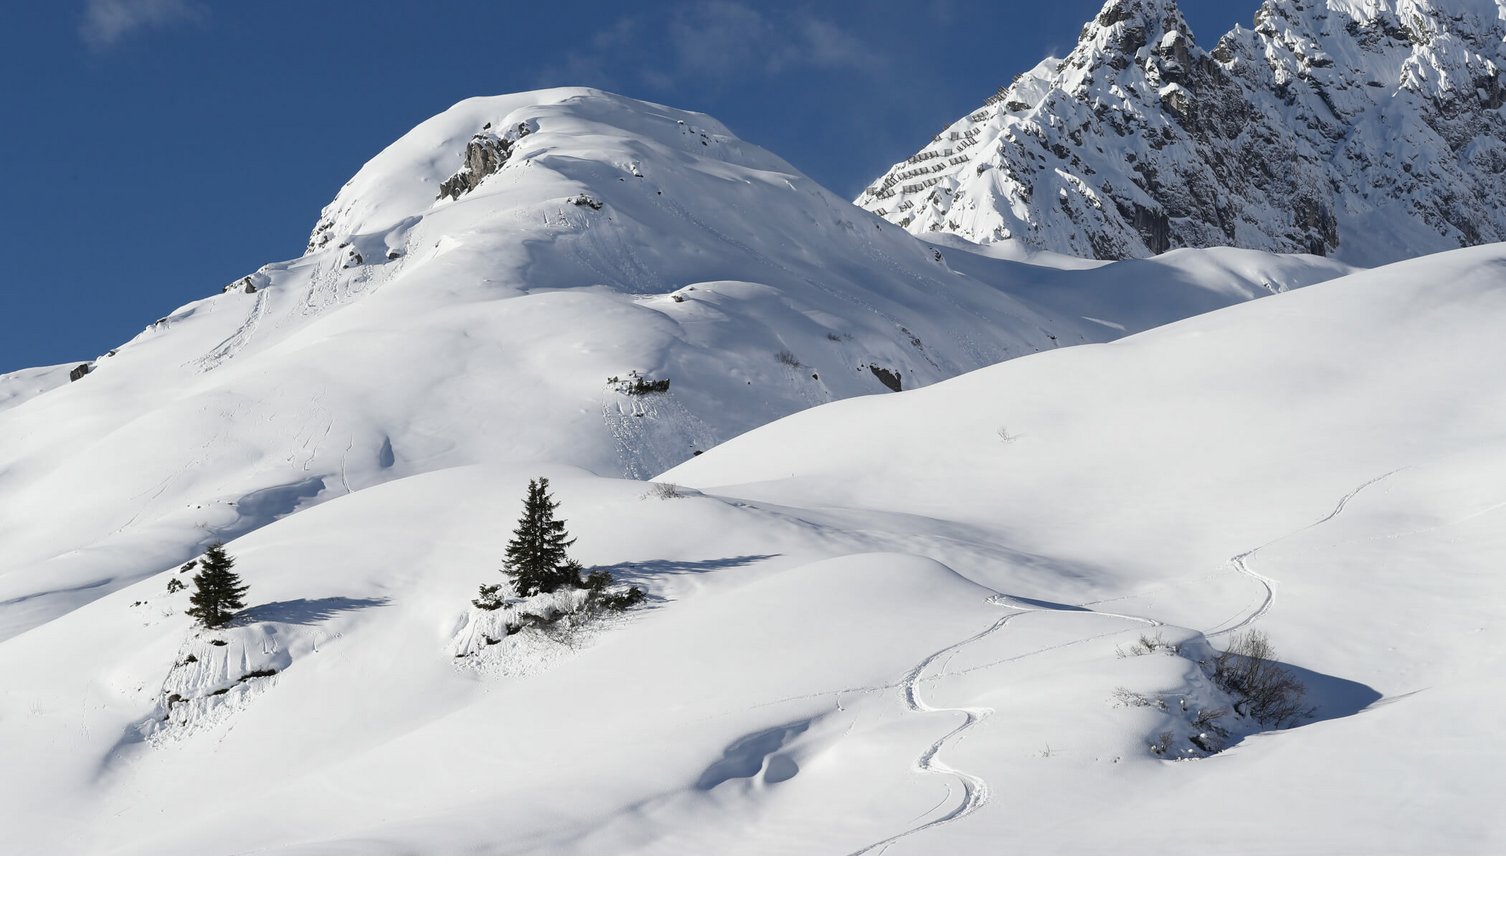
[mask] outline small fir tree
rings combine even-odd
[[[249,589],[233,570],[234,560],[225,551],[222,544],[214,543],[206,551],[203,563],[193,578],[194,592],[190,600],[189,614],[209,628],[221,628],[230,622],[236,612],[244,607],[243,599]]]
[[[568,558],[565,551],[575,540],[567,536],[564,521],[554,516],[558,505],[548,494],[548,479],[543,477],[530,481],[523,514],[512,539],[508,545],[502,572],[508,577],[515,592],[523,596],[552,591],[563,585],[574,583],[579,575],[579,564]]]

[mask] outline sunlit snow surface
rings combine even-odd
[[[1501,852],[1500,694],[1506,419],[1506,250],[1481,247],[1358,274],[1318,259],[1211,250],[1086,269],[927,245],[850,207],[705,117],[575,89],[464,102],[373,159],[331,207],[327,248],[257,273],[261,283],[183,307],[72,384],[64,367],[0,379],[0,849],[12,852],[531,852],[610,853]],[[523,634],[474,651],[476,584],[493,581],[529,477],[548,475],[582,560],[648,590],[650,601],[560,641]],[[1185,705],[1219,701],[1193,658],[1250,624],[1261,628],[1309,686],[1314,720],[1281,733],[1238,723],[1223,754],[1187,759]],[[197,633],[166,581],[213,537],[225,537],[253,594],[236,628]],[[535,122],[505,167],[458,201],[432,199],[474,131]],[[666,395],[630,398],[606,384],[633,371],[672,380]],[[1142,633],[1180,643],[1182,654],[1118,655]],[[1174,700],[1168,710],[1116,702],[1118,689]],[[685,485],[674,498],[639,480],[682,462],[658,480]],[[882,386],[867,365],[904,373],[903,393]],[[1161,757],[1148,748],[1167,729],[1178,739]]]

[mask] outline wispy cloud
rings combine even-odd
[[[592,35],[583,47],[570,52],[560,66],[544,74],[547,79],[613,87],[636,81],[664,89],[692,78],[703,83],[764,78],[799,69],[868,70],[878,67],[879,59],[861,40],[831,21],[808,11],[766,12],[739,0],[715,0],[678,5],[666,17],[650,20],[642,16],[627,16]]]
[[[183,22],[202,20],[207,14],[205,8],[193,0],[87,0],[79,31],[80,36],[86,45],[97,51],[110,48],[133,34],[144,30],[160,28]]]

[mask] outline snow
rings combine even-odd
[[[981,260],[945,244],[946,256],[830,194],[770,153],[738,140],[711,118],[582,88],[467,100],[414,129],[363,167],[327,209],[316,232],[324,246],[299,259],[269,264],[221,294],[180,307],[106,358],[86,378],[58,389],[60,369],[8,377],[2,384],[55,386],[0,413],[0,637],[18,632],[189,558],[212,539],[230,540],[303,508],[394,479],[453,466],[537,460],[644,479],[754,426],[835,399],[887,391],[873,368],[898,373],[907,389],[1053,346],[1119,337],[1094,319],[1144,328],[1200,311],[1349,271],[1296,258],[1213,255],[1157,263],[1122,297],[1107,271],[1084,274]],[[477,129],[516,135],[527,124],[504,166],[457,200],[435,198]],[[631,397],[608,382],[635,372],[672,382],[667,393]],[[602,201],[601,211],[568,202],[584,192]]]
[[[69,373],[80,363],[71,363],[62,365],[31,368],[0,375],[0,411],[17,406],[59,386],[69,383]]]
[[[373,158],[327,209],[313,250],[168,315],[73,384],[62,367],[1,378],[0,409],[0,837],[7,853],[1497,853],[1502,845],[1498,642],[1506,477],[1502,471],[1506,249],[1495,244],[1362,272],[1324,259],[1220,248],[1103,265],[946,236],[927,243],[848,205],[704,116],[576,88],[464,101]],[[493,582],[530,478],[548,477],[580,560],[649,595],[574,632],[508,631],[518,610],[477,611],[476,585]],[[1199,714],[1233,701],[1199,662],[1253,626],[1266,631],[1317,709],[1313,721],[1279,732],[1230,714],[1222,753],[1198,748]],[[166,583],[214,539],[224,539],[252,593],[233,628],[198,631]],[[501,133],[527,122],[505,165],[457,200],[435,198],[478,129]],[[626,394],[633,373],[671,380],[667,393]],[[1158,634],[1178,652],[1127,653],[1141,636]],[[903,392],[889,391],[868,365],[903,375]]]
[[[1070,821],[1074,849],[1087,852],[1492,852],[1501,845],[1500,774],[1490,759],[1501,723],[1466,711],[1489,706],[1502,670],[1490,634],[1503,624],[1492,586],[1499,580],[1506,488],[1498,463],[1501,371],[1492,346],[1506,325],[1500,276],[1506,255],[1496,246],[1417,260],[1186,321],[1106,346],[1070,349],[981,371],[910,395],[849,401],[773,423],[665,475],[714,494],[925,522],[965,531],[973,550],[940,557],[968,579],[1065,606],[1133,614],[1211,637],[1258,622],[1287,659],[1325,687],[1319,722],[1279,735],[1261,735],[1185,774],[1114,775],[1101,769],[1106,732],[1084,721],[1098,683],[1087,661],[1057,661],[1053,702],[1017,698],[1029,682],[972,677],[965,658],[952,661],[948,704],[994,706],[949,762],[980,775],[1011,802],[991,805],[938,837],[915,836],[912,851],[1008,846],[1022,852],[1051,852]],[[1021,751],[1021,715],[1080,761],[1060,780],[1000,758]],[[999,640],[979,664],[998,666],[1041,650]],[[1426,747],[1446,733],[1449,764],[1425,763]],[[1208,814],[1231,805],[1236,819],[1207,835]],[[840,452],[812,453],[809,443],[841,433]],[[935,445],[948,448],[944,467],[921,463]],[[998,725],[1000,694],[1009,695],[1010,727]],[[1187,675],[1186,670],[1162,675],[1162,692]],[[1002,423],[1019,436],[1004,445],[994,431]]]

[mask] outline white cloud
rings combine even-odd
[[[87,0],[82,21],[79,28],[80,37],[91,49],[100,50],[109,48],[132,34],[141,30],[164,27],[175,23],[202,19],[205,14],[204,8],[192,0]]]
[[[673,17],[669,33],[679,70],[687,74],[743,74],[760,71],[769,75],[796,68],[865,68],[872,60],[860,41],[831,22],[804,11],[773,18],[737,0],[716,0],[712,2],[680,7]]]
[[[713,0],[679,5],[661,21],[649,21],[641,16],[623,18],[592,36],[584,46],[567,54],[561,66],[546,73],[550,78],[614,88],[627,79],[665,89],[686,80],[720,81],[766,77],[801,68],[873,70],[880,62],[863,42],[836,24],[809,12],[766,13],[740,0]]]

